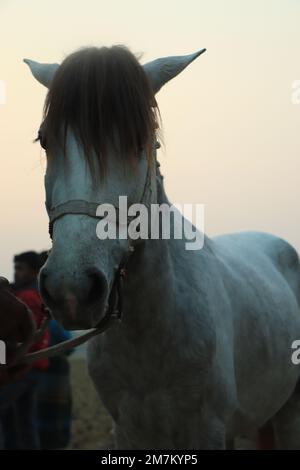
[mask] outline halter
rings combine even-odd
[[[127,264],[135,249],[136,244],[142,240],[130,240],[129,247],[116,270],[108,302],[108,307],[104,316],[95,329],[90,330],[78,337],[63,342],[36,352],[30,353],[24,355],[24,349],[21,345],[20,351],[13,363],[3,367],[10,367],[18,363],[27,364],[31,363],[43,358],[49,358],[82,344],[93,337],[106,331],[114,324],[121,321],[123,312],[123,284],[126,273]],[[100,203],[91,202],[79,199],[81,200],[70,200],[51,208],[46,206],[49,218],[49,234],[52,241],[53,235],[54,223],[63,216],[72,214],[75,215],[83,215],[102,220],[104,216],[97,216],[96,212]],[[145,183],[140,202],[149,208],[152,203],[156,202],[156,195],[157,187],[156,183],[157,171],[159,164],[156,159],[156,151],[161,145],[156,141],[155,148],[155,169],[152,171],[151,165],[148,166]],[[31,345],[44,332],[48,325],[50,317],[50,312],[46,311],[44,320],[41,327],[34,336],[34,340],[29,341]],[[133,217],[128,217],[128,224],[135,218]],[[118,207],[114,208],[119,211]]]

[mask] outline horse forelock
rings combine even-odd
[[[53,79],[46,98],[44,109],[43,138],[49,157],[57,144],[61,145],[66,153],[66,140],[68,131],[70,127],[83,148],[83,154],[93,174],[99,169],[101,174],[105,174],[108,144],[116,147],[121,158],[135,161],[144,151],[150,162],[153,156],[153,143],[159,132],[159,111],[151,85],[143,68],[136,57],[124,45],[98,48],[88,48],[77,51],[66,58],[58,69]]]

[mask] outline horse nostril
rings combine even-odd
[[[102,300],[106,294],[108,288],[105,276],[99,270],[92,270],[85,272],[83,276],[65,278],[64,283],[59,282],[57,277],[43,270],[40,273],[39,283],[40,293],[46,305],[51,309],[59,308],[61,307],[72,298],[81,304],[93,304]]]
[[[107,284],[104,275],[102,275],[100,271],[95,271],[88,274],[88,275],[90,279],[90,288],[89,290],[87,299],[88,303],[93,303],[99,300],[105,293],[107,288]]]

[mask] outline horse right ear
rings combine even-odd
[[[39,63],[32,60],[27,59],[23,59],[23,60],[29,67],[34,77],[43,85],[48,88],[49,88],[51,82],[55,74],[59,67],[59,64],[54,63],[50,64],[46,63]]]
[[[143,66],[152,86],[154,93],[157,93],[162,87],[166,83],[176,76],[198,57],[204,53],[207,49],[202,49],[194,53],[183,56],[177,56],[165,57],[154,60],[148,63]]]

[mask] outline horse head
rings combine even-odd
[[[39,134],[39,139],[47,154],[47,166],[45,178],[46,205],[50,219],[53,244],[50,256],[40,275],[40,288],[43,299],[57,320],[69,329],[84,329],[97,326],[109,308],[110,296],[115,280],[116,274],[124,258],[132,247],[129,238],[99,240],[97,236],[97,221],[94,210],[97,205],[108,204],[118,208],[120,194],[127,197],[128,206],[145,201],[149,203],[156,202],[156,172],[155,157],[159,126],[159,113],[155,95],[163,85],[177,75],[205,50],[199,51],[191,55],[160,58],[142,66],[133,54],[126,47],[114,46],[110,48],[91,48],[80,50],[67,57],[61,64],[43,64],[25,59],[36,79],[49,89],[45,104],[43,121]]]

